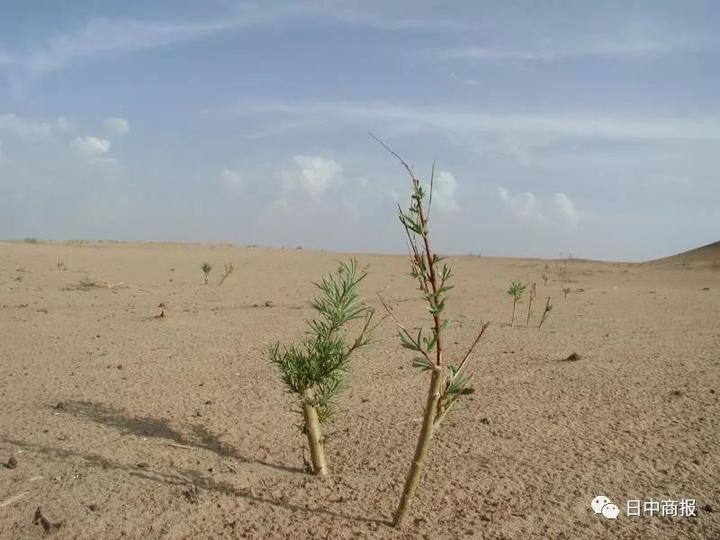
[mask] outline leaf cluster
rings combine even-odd
[[[349,356],[357,349],[369,343],[372,331],[371,324],[375,312],[361,303],[358,292],[359,284],[368,274],[363,270],[359,271],[356,259],[341,263],[335,274],[324,277],[321,282],[314,284],[321,293],[310,303],[319,316],[307,322],[309,329],[300,341],[286,346],[276,343],[269,348],[269,361],[278,367],[283,382],[289,391],[301,397],[306,389],[313,389],[315,406],[321,422],[328,420],[334,412],[334,400],[343,387],[343,379],[348,367]],[[355,319],[364,319],[363,327],[353,341],[348,341],[344,326]]]
[[[519,301],[522,297],[524,293],[528,286],[523,284],[519,281],[513,281],[506,292],[512,297],[515,302]]]
[[[432,327],[423,335],[424,328],[416,328],[412,333],[399,323],[383,300],[381,300],[389,316],[393,318],[399,329],[399,336],[403,347],[419,354],[413,358],[412,366],[424,371],[439,371],[443,369],[443,348],[441,339],[442,333],[449,325],[449,320],[442,317],[447,299],[447,294],[453,287],[448,283],[452,277],[452,268],[443,262],[443,258],[434,254],[430,246],[429,233],[430,210],[432,205],[435,163],[431,172],[429,189],[427,193],[421,182],[407,163],[380,139],[371,133],[369,134],[391,154],[398,159],[411,178],[412,188],[409,207],[406,212],[398,205],[398,217],[406,232],[411,264],[410,274],[417,282],[432,319]],[[469,386],[470,377],[463,372],[466,363],[489,324],[485,323],[462,360],[457,366],[448,366],[447,373],[443,374],[442,391],[438,404],[438,412],[435,423],[439,424],[458,398],[473,391]],[[424,199],[429,192],[427,207],[424,206]],[[435,359],[430,357],[434,353]]]
[[[448,284],[453,275],[451,267],[444,263],[444,258],[432,253],[429,246],[429,213],[431,205],[434,170],[434,166],[430,184],[430,196],[426,210],[423,206],[423,201],[427,193],[417,178],[413,175],[413,187],[408,211],[404,212],[398,206],[398,215],[407,235],[411,264],[410,274],[418,283],[418,288],[427,304],[427,308],[433,319],[433,326],[424,336],[422,327],[415,329],[417,333],[409,331],[398,323],[401,345],[405,348],[421,355],[413,358],[412,365],[422,371],[441,369],[441,356],[442,350],[438,351],[441,333],[449,326],[450,320],[441,317],[446,305],[447,293],[454,287]],[[473,389],[469,387],[470,377],[461,372],[464,365],[457,367],[452,365],[448,366],[438,406],[438,420],[451,410],[456,401],[460,396],[472,393]],[[435,360],[430,356],[436,353]]]
[[[446,305],[447,294],[453,287],[448,283],[452,277],[452,268],[443,262],[445,258],[432,253],[429,248],[428,233],[429,213],[432,196],[432,178],[430,189],[430,201],[425,213],[423,203],[426,193],[421,183],[413,176],[413,189],[409,208],[406,213],[398,206],[398,217],[406,232],[410,254],[411,266],[410,274],[418,283],[418,288],[427,304],[427,308],[433,319],[433,326],[429,336],[422,336],[423,329],[419,328],[416,336],[411,335],[407,330],[401,327],[400,336],[402,346],[408,349],[423,354],[422,361],[431,363],[430,353],[434,352],[441,333],[449,324],[449,320],[441,317]],[[413,365],[417,365],[418,358],[414,358]]]

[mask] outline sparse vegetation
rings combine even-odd
[[[528,307],[526,321],[526,326],[529,327],[529,322],[531,315],[532,304],[536,295],[536,284],[532,282],[529,292]]]
[[[571,292],[571,288],[569,287],[563,287],[563,297],[564,301],[566,299],[568,294]]]
[[[97,288],[101,288],[112,289],[116,287],[120,287],[124,285],[123,282],[114,283],[104,280],[96,280],[87,276],[76,283],[68,286],[63,289],[66,290],[88,290]]]
[[[511,297],[513,301],[513,304],[511,320],[511,327],[514,327],[516,311],[516,305],[520,302],[525,291],[527,286],[522,284],[520,281],[513,281],[507,291],[507,292]]]
[[[319,317],[308,322],[309,330],[300,342],[285,346],[275,343],[268,352],[269,361],[278,368],[283,382],[289,391],[297,396],[303,416],[302,431],[307,436],[312,460],[312,472],[317,475],[325,475],[329,473],[324,450],[325,438],[321,428],[332,416],[335,411],[335,399],[344,386],[344,380],[351,354],[369,342],[372,331],[371,324],[374,312],[360,302],[358,291],[360,282],[366,277],[366,272],[358,270],[357,261],[352,259],[347,263],[342,263],[334,274],[324,278],[316,285],[321,294],[313,300],[312,305]],[[364,319],[364,324],[352,343],[347,340],[345,325],[355,319]]]
[[[561,258],[556,261],[556,271],[559,281],[563,282],[568,280],[569,275],[567,267],[567,260],[562,258],[562,254],[559,254]]]
[[[551,310],[552,310],[551,297],[547,297],[545,307],[538,325],[538,328],[541,328]]]
[[[221,278],[218,283],[218,286],[222,285],[229,275],[234,271],[234,267],[232,263],[225,263],[224,265],[224,269],[223,274]]]
[[[210,272],[212,271],[212,267],[208,262],[204,262],[201,266],[201,269],[203,273],[204,277],[204,282],[206,286],[208,284]]]
[[[430,374],[430,382],[426,400],[422,424],[411,466],[406,478],[400,500],[394,515],[394,523],[396,527],[402,526],[409,513],[412,501],[418,485],[433,436],[448,413],[455,408],[457,400],[462,396],[473,392],[469,385],[470,377],[465,371],[466,364],[489,323],[482,324],[478,334],[468,350],[457,364],[445,364],[444,353],[443,330],[450,324],[443,316],[452,271],[431,249],[428,224],[432,199],[433,173],[431,177],[427,207],[424,203],[426,190],[407,163],[381,141],[376,138],[389,152],[399,160],[411,178],[412,190],[410,206],[406,213],[398,206],[398,217],[405,230],[410,250],[411,274],[416,280],[432,318],[432,325],[428,335],[423,335],[423,329],[419,328],[416,333],[408,330],[395,318],[387,304],[381,299],[387,312],[396,321],[402,346],[416,353],[412,366]]]
[[[67,269],[63,261],[59,258],[58,258],[56,263],[58,271],[63,271]]]

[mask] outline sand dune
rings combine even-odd
[[[651,264],[655,264],[682,265],[686,266],[692,264],[707,264],[712,265],[716,264],[720,270],[720,241],[674,255],[656,260],[650,261]]]
[[[15,468],[0,468],[0,538],[44,538],[44,523],[33,521],[38,506],[50,525],[60,523],[55,538],[423,538],[698,538],[716,538],[720,529],[720,272],[709,266],[718,243],[690,252],[688,266],[451,257],[456,277],[448,309],[453,321],[448,340],[451,354],[459,354],[482,320],[492,321],[473,364],[475,392],[437,436],[407,530],[399,532],[388,526],[413,450],[427,379],[411,367],[411,355],[399,347],[392,324],[383,324],[374,343],[357,355],[327,451],[333,476],[324,481],[303,473],[303,441],[291,403],[263,355],[269,342],[301,336],[304,318],[310,316],[308,282],[333,269],[338,253],[200,245],[108,243],[0,243],[0,461],[16,458]],[[403,256],[358,256],[371,270],[363,290],[372,305],[379,290],[407,325],[419,324],[425,315]],[[622,508],[628,499],[696,499],[698,517],[626,517],[610,520],[594,515],[589,504],[596,495],[606,495]],[[537,282],[539,299],[552,296],[555,307],[543,329],[507,326],[512,308],[504,289],[512,279]],[[203,286],[200,265],[205,260],[216,266],[208,286]],[[236,271],[219,287],[219,270],[228,260]],[[540,301],[530,320],[537,322]],[[580,359],[564,361],[575,351]]]

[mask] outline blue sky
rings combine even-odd
[[[0,238],[98,239],[210,241],[372,252],[403,252],[404,245],[394,206],[406,201],[409,184],[399,165],[366,134],[373,130],[425,176],[438,160],[432,234],[440,252],[519,256],[572,256],[640,261],[719,240],[720,229],[720,4],[711,1],[583,2],[524,2],[310,1],[306,2],[170,1],[0,1]]]

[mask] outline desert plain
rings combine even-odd
[[[389,525],[415,445],[428,377],[411,366],[411,354],[400,347],[392,320],[383,321],[373,343],[355,355],[326,450],[332,476],[317,479],[304,471],[305,439],[298,429],[293,397],[286,393],[264,353],[272,341],[288,342],[304,334],[314,282],[350,255],[299,249],[152,243],[0,242],[0,463],[0,539],[69,538],[354,538],[621,539],[720,538],[720,246],[644,264],[562,260],[508,259],[473,256],[448,257],[456,273],[449,303],[448,361],[463,354],[482,321],[491,321],[471,364],[474,391],[436,436],[407,526],[399,531]],[[361,291],[369,304],[379,309],[378,291],[408,327],[427,322],[427,313],[409,275],[407,257],[357,254],[358,261],[370,269]],[[695,499],[697,516],[626,516],[627,500],[654,501]],[[511,280],[537,284],[537,297],[526,327],[527,298],[518,308],[518,325],[509,327],[512,305],[506,291]],[[607,495],[622,511],[615,521],[594,514],[589,504],[596,495]],[[554,306],[542,328],[536,326],[547,296]],[[207,260],[214,267],[206,286],[199,266]],[[217,285],[225,262],[234,264],[234,273]]]

